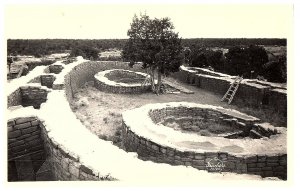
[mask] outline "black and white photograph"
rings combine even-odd
[[[294,128],[291,96],[294,59],[293,43],[294,2],[282,3],[225,3],[213,4],[189,1],[144,3],[134,2],[126,3],[116,2],[68,3],[43,4],[9,3],[4,5],[4,28],[2,55],[3,108],[3,151],[4,181],[8,187],[16,184],[41,182],[51,184],[63,181],[65,185],[81,182],[106,183],[116,185],[124,183],[149,185],[153,184],[172,185],[183,183],[187,185],[201,185],[213,181],[221,183],[246,181],[249,185],[264,183],[268,185],[285,184],[294,179],[293,157],[296,151],[293,141]]]

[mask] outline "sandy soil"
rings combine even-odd
[[[231,108],[259,118],[263,121],[272,122],[273,116],[261,110],[256,110],[252,108],[239,108],[236,106],[225,103],[220,101],[222,95],[216,95],[212,93],[187,84],[179,83],[184,87],[194,92],[194,94],[187,94],[183,93],[175,94],[165,94],[157,96],[156,94],[151,93],[147,93],[139,95],[129,94],[115,94],[102,92],[95,88],[91,85],[87,85],[75,94],[75,98],[71,104],[71,107],[75,113],[78,119],[80,119],[85,126],[101,138],[105,140],[113,141],[118,146],[121,140],[120,136],[121,134],[120,129],[122,122],[122,112],[126,110],[135,108],[150,103],[159,103],[177,101],[183,101],[220,106],[227,108]],[[173,80],[172,78],[167,80]],[[279,122],[275,122],[275,124]]]

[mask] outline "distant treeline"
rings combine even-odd
[[[254,39],[246,38],[195,38],[191,39],[183,39],[182,42],[183,46],[190,47],[192,46],[190,45],[196,44],[197,46],[210,47],[216,47],[229,48],[235,46],[245,46],[254,45],[279,46],[286,46],[287,42],[286,39],[282,39],[264,38],[252,38]]]
[[[71,50],[75,48],[84,46],[93,48],[101,51],[113,48],[122,49],[126,43],[127,39],[93,39],[89,40],[83,39],[41,39],[37,40],[29,39],[9,39],[7,42],[7,50],[8,54],[17,55],[33,55],[37,57],[40,57],[47,54],[64,52],[67,50]],[[194,39],[182,39],[183,46],[188,47],[197,44],[197,46],[208,47],[219,47],[228,48],[234,46],[262,45],[269,45],[286,46],[286,39],[254,39],[238,38],[234,39],[210,38],[198,38]]]
[[[21,39],[9,39],[7,42],[7,54],[18,55],[16,54],[23,55],[33,55],[37,57],[40,57],[44,55],[55,53],[59,53],[64,52],[68,50],[70,51],[73,49],[78,49],[78,47],[88,47],[96,49],[100,51],[105,50],[112,48],[122,49],[128,39],[102,39],[98,40],[72,39],[43,39],[35,40],[31,39],[27,40]]]

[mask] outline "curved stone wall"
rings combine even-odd
[[[223,108],[183,102],[174,103],[158,104],[151,104],[132,110],[123,113],[123,128],[122,135],[125,148],[129,151],[138,153],[139,157],[145,160],[152,160],[156,162],[162,162],[174,165],[181,165],[192,166],[201,170],[211,170],[207,166],[208,162],[216,157],[225,163],[223,171],[240,173],[257,174],[263,177],[270,176],[274,176],[286,179],[287,175],[286,152],[286,147],[281,145],[282,142],[286,142],[286,129],[258,123],[258,119],[240,113],[232,110],[228,110]],[[187,133],[183,133],[157,123],[169,115],[173,115],[177,117],[184,116],[191,113],[195,118],[201,111],[201,116],[208,115],[218,118],[221,117],[234,118],[236,119],[231,121],[235,123],[254,124],[254,129],[268,132],[272,132],[270,138],[252,139],[227,139],[223,137],[208,137]],[[135,118],[139,118],[141,122],[136,121]],[[275,131],[278,135],[273,135]]]
[[[48,162],[47,167],[50,167],[50,169],[45,169],[50,171],[48,176],[50,175],[53,180],[113,180],[113,177],[99,177],[99,174],[95,174],[91,169],[80,163],[79,159],[75,154],[70,153],[66,150],[59,144],[54,141],[48,134],[45,123],[35,116],[28,117],[20,117],[8,120],[8,161],[15,162],[17,165],[21,159],[23,161],[25,156],[27,160],[30,160],[33,165],[34,175],[37,176],[39,170],[44,162]],[[34,176],[32,180],[35,180]]]
[[[85,83],[90,81],[94,81],[94,75],[99,72],[112,69],[112,68],[119,69],[129,69],[128,63],[121,62],[115,61],[108,61],[98,62],[88,61],[90,62],[85,62],[75,66],[71,68],[69,72],[64,75],[64,82],[63,82],[66,95],[68,101],[72,100],[73,98],[74,93],[78,91]],[[129,70],[136,71],[142,71],[141,66],[137,65],[135,65]],[[54,82],[53,87],[61,85],[56,83],[58,82]],[[65,66],[69,68],[69,65]]]
[[[139,72],[135,72],[128,70],[114,69],[112,70],[107,70],[97,73],[94,77],[94,81],[95,87],[101,91],[112,93],[118,93],[123,94],[121,93],[128,94],[126,93],[133,94],[131,93],[138,94],[148,92],[149,92],[151,88],[151,84],[148,83],[144,85],[142,85],[143,82],[148,75],[144,73]],[[124,76],[128,76],[128,78],[139,78],[139,83],[135,82],[133,83],[117,82],[112,79],[115,75]]]

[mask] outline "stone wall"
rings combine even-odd
[[[42,86],[46,86],[47,88],[51,88],[53,87],[53,83],[55,80],[56,79],[55,76],[51,75],[41,75],[40,78],[41,84]]]
[[[48,133],[46,129],[45,124],[36,117],[23,117],[21,118],[16,118],[8,120],[7,124],[8,132],[8,161],[22,160],[24,156],[29,156],[32,162],[35,173],[37,172],[43,163],[47,160],[51,169],[51,173],[55,181],[56,180],[113,180],[113,178],[108,176],[104,177],[99,177],[99,174],[94,173],[91,169],[80,163],[79,158],[65,150],[59,145],[49,138]]]
[[[115,61],[108,61],[94,62],[90,61],[81,64],[75,67],[66,75],[65,76],[64,84],[65,88],[66,96],[69,102],[73,99],[74,93],[76,93],[86,82],[93,81],[94,79],[94,75],[99,72],[102,71],[112,69],[112,68],[117,69],[128,69],[134,71],[142,71],[141,66],[137,65],[136,65],[132,68],[129,67],[127,63]],[[59,84],[54,84],[55,88]]]
[[[22,163],[28,163],[28,159],[31,161],[32,169],[36,174],[37,172],[45,160],[47,155],[45,155],[43,143],[41,139],[41,130],[39,125],[39,121],[34,117],[27,117],[25,118],[16,118],[8,120],[7,124],[8,154],[8,161],[10,165],[8,167],[8,180],[11,181],[17,178],[21,178],[21,176],[18,172],[13,170],[14,169],[22,168]]]
[[[225,152],[210,152],[198,153],[186,151],[181,151],[165,146],[160,145],[145,138],[137,135],[133,132],[123,123],[122,135],[123,141],[124,146],[128,152],[137,152],[139,157],[144,160],[149,160],[160,163],[167,163],[173,165],[180,165],[191,166],[200,170],[206,170],[210,171],[210,168],[207,168],[207,164],[212,158],[216,157],[222,161],[226,167],[221,171],[227,172],[231,172],[253,174],[259,175],[263,177],[268,177],[273,176],[278,177],[282,179],[287,179],[287,154],[270,156],[262,155],[257,155],[241,157],[236,156],[229,154]]]
[[[20,88],[18,88],[18,89],[11,93],[7,98],[7,108],[12,107],[10,106],[15,106],[23,104],[22,103],[22,96]]]
[[[107,71],[100,72],[95,75],[94,81],[95,87],[101,91],[105,92],[123,94],[139,94],[143,93],[148,92],[151,90],[151,86],[149,83],[145,85],[142,85],[144,79],[147,74],[142,75],[141,73],[138,73],[127,70],[105,70]],[[140,83],[136,82],[132,84],[130,83],[123,83],[121,82],[119,83],[112,81],[114,76],[119,76],[127,76],[127,78],[131,78],[135,79],[136,78],[141,78]]]
[[[44,149],[41,140],[40,136],[41,132],[39,125],[39,121],[34,117],[30,117],[26,118],[17,118],[8,120],[7,124],[8,132],[8,160],[15,158],[17,158],[23,155],[27,155],[29,154],[35,156],[35,154],[40,152],[43,153]]]
[[[234,139],[248,137],[255,139],[265,137],[269,137],[272,135],[278,134],[277,133],[276,129],[266,129],[256,124],[260,119],[256,119],[238,118],[235,116],[215,110],[196,108],[177,107],[177,108],[156,109],[149,111],[149,115],[152,120],[154,124],[161,124],[165,125],[168,120],[171,124],[170,128],[175,128],[175,130],[181,130],[184,132],[190,132],[199,133],[200,131],[205,129],[206,130],[200,134],[211,134],[206,131],[212,132],[212,134],[216,134],[220,137],[230,138]],[[214,129],[214,127],[218,127],[218,130]],[[175,122],[177,125],[173,126]]]
[[[52,73],[58,74],[62,71],[64,67],[61,65],[57,65],[53,64],[55,65],[50,65],[49,68],[49,72]]]
[[[104,83],[96,79],[95,79],[94,83],[96,88],[100,90],[101,91],[110,93],[125,94],[139,94],[149,92],[151,88],[151,86],[137,86],[133,87],[127,86],[112,86]]]
[[[284,116],[287,117],[287,96],[279,90],[270,90],[270,92],[268,98],[268,105],[272,105],[274,108],[276,112],[284,112]]]
[[[287,97],[286,90],[282,91],[273,91],[277,88],[267,83],[263,84],[256,83],[246,81],[241,83],[233,100],[232,103],[243,106],[247,105],[254,107],[260,107],[265,106],[272,110],[278,111],[282,115],[286,116],[287,110]],[[204,71],[199,69],[195,69],[188,67],[190,68],[181,68],[179,72],[172,74],[173,77],[183,82],[196,85],[198,87],[219,94],[223,96],[226,92],[230,86],[230,83],[234,81],[234,76],[222,75],[215,72]]]
[[[272,138],[272,135],[285,136],[286,129],[269,126],[265,126],[259,122],[259,119],[233,110],[228,110],[223,108],[204,105],[193,105],[193,103],[175,103],[157,104],[149,104],[123,113],[122,134],[122,138],[123,144],[127,151],[132,152],[137,152],[139,157],[144,160],[150,160],[162,163],[168,163],[172,165],[180,165],[191,166],[201,170],[206,170],[210,171],[211,169],[207,167],[208,162],[216,157],[223,162],[225,166],[222,171],[240,173],[255,174],[264,177],[274,176],[283,179],[287,179],[287,157],[285,149],[279,151],[270,149],[265,152],[260,152],[261,146],[251,144],[256,144],[276,140],[276,136]],[[173,115],[177,119],[188,116],[194,119],[200,117],[221,122],[237,129],[246,129],[250,132],[254,131],[262,135],[260,138],[265,137],[258,142],[253,139],[234,137],[236,139],[240,139],[232,142],[230,139],[223,137],[213,137],[206,139],[200,137],[197,139],[189,133],[183,134],[175,134],[178,130],[174,132],[165,127],[161,122]],[[225,143],[226,138],[230,144],[225,147],[241,147],[241,152],[226,150],[222,146],[218,147],[219,143]],[[139,113],[139,117],[143,124],[135,122],[135,113]],[[182,147],[177,145],[188,142],[193,138],[191,145]],[[201,139],[208,146],[198,147],[197,143],[201,143]],[[190,121],[189,127],[193,125],[193,121]],[[175,137],[167,137],[170,134]],[[277,147],[274,141],[273,147]],[[250,149],[246,146],[252,145]],[[214,145],[213,149],[209,145]],[[158,128],[166,128],[162,129],[155,130]],[[242,150],[248,150],[244,153]]]
[[[71,153],[63,148],[62,145],[59,145],[48,136],[48,133],[44,122],[40,122],[40,125],[42,133],[42,137],[43,143],[45,147],[46,155],[50,164],[51,170],[55,180],[69,181],[70,180],[74,181],[79,180],[113,180],[113,177],[102,177],[97,173],[92,170],[81,163],[79,158],[75,154]]]
[[[40,108],[40,105],[45,102],[46,102],[48,93],[48,91],[39,87],[29,86],[22,86],[21,88],[20,86],[21,98],[22,98],[21,105],[24,107],[28,106],[32,106],[36,109]]]

